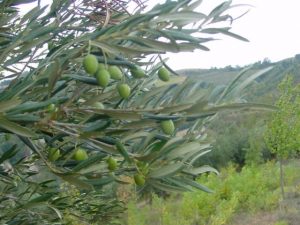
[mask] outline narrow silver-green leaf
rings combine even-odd
[[[192,154],[196,153],[197,152],[204,150],[202,149],[206,149],[211,146],[210,145],[210,144],[201,145],[200,143],[196,142],[191,142],[189,143],[185,143],[170,152],[167,157],[170,159],[174,159],[178,157],[183,157],[191,153]]]
[[[209,172],[213,172],[217,174],[218,176],[219,172],[216,169],[210,166],[206,165],[204,166],[202,166],[197,168],[191,167],[193,168],[188,168],[182,171],[190,174],[191,174],[195,176],[196,176],[203,173]]]
[[[13,100],[4,101],[0,101],[0,112],[4,112],[9,110],[15,107],[21,103],[21,100],[17,99],[11,99]]]
[[[19,150],[19,148],[17,148],[17,145],[12,145],[9,149],[4,152],[0,157],[0,164],[4,162],[5,160],[10,159],[14,156],[16,155]]]
[[[180,162],[176,162],[178,163],[175,163],[160,167],[154,170],[150,171],[149,176],[149,177],[156,178],[164,178],[162,177],[170,176],[174,174],[184,167],[184,164]]]
[[[214,193],[214,191],[213,191],[207,187],[202,185],[201,184],[197,182],[184,177],[181,177],[182,182],[183,182],[195,188],[203,191],[209,193]]]
[[[4,116],[0,115],[0,128],[2,128],[15,134],[26,137],[33,137],[37,135],[32,131],[27,128],[21,126],[16,123],[10,121],[5,118]]]
[[[61,73],[60,72],[60,65],[59,61],[55,60],[57,61],[52,62],[47,68],[45,72],[45,75],[48,79],[48,89],[49,93],[51,93],[55,85],[59,78]]]
[[[171,13],[164,15],[159,16],[158,18],[154,19],[154,22],[158,22],[175,21],[183,21],[187,23],[200,22],[198,21],[202,20],[206,18],[206,15],[202,13],[191,11],[180,11],[182,12]]]
[[[252,82],[259,77],[267,73],[274,68],[271,66],[272,67],[268,67],[264,69],[260,70],[259,71],[255,73],[250,76],[239,85],[236,87],[236,91],[235,89],[234,91],[235,96],[236,94],[240,94],[240,92],[244,89]]]
[[[183,192],[190,191],[192,190],[187,187],[180,187],[172,185],[165,183],[163,183],[159,181],[152,181],[151,179],[150,185],[160,190],[168,192]]]

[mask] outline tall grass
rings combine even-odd
[[[235,166],[232,165],[220,171],[220,175],[210,174],[202,176],[197,180],[215,191],[212,195],[199,191],[187,193],[180,196],[176,195],[172,196],[168,199],[164,200],[156,196],[153,197],[152,205],[148,205],[143,207],[137,207],[134,201],[130,202],[128,209],[128,224],[131,225],[206,225],[215,225],[230,224],[231,219],[239,213],[255,213],[259,211],[271,211],[277,208],[280,200],[279,177],[279,166],[273,162],[269,162],[265,164],[254,166],[246,166],[239,172],[237,172]],[[295,183],[300,180],[299,168],[294,161],[285,166],[286,187],[292,191],[300,191],[296,189]]]

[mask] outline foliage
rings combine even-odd
[[[248,127],[242,125],[240,126],[234,123],[230,123],[218,120],[220,124],[224,124],[223,125],[222,133],[215,133],[216,140],[213,144],[213,148],[211,152],[205,156],[216,168],[221,168],[227,165],[231,162],[243,166],[245,163],[246,148],[250,147],[248,139],[250,135]]]
[[[200,159],[200,162],[208,162],[218,168],[227,165],[228,162],[233,162],[242,166],[245,163],[258,163],[270,159],[275,156],[267,147],[264,138],[266,123],[270,118],[270,114],[259,112],[252,112],[240,113],[230,113],[226,112],[218,115],[214,119],[208,126],[209,134],[215,138],[211,152]],[[266,60],[252,64],[249,70],[245,74],[243,80],[260,69],[264,69],[270,66],[274,66],[271,71],[256,78],[247,89],[243,91],[243,100],[250,102],[257,102],[267,104],[275,104],[276,100],[280,98],[280,92],[277,87],[282,80],[285,74],[291,73],[293,77],[294,83],[298,83],[300,75],[299,72],[299,56],[274,63],[270,63]],[[182,73],[195,79],[201,79],[206,86],[212,85],[216,86],[215,90],[223,90],[226,86],[232,80],[236,73],[247,67],[245,66],[229,73],[225,68],[211,69],[207,70],[195,69],[190,69],[182,70]]]
[[[279,170],[277,166],[274,162],[269,162],[264,164],[252,166],[245,166],[239,173],[233,165],[222,169],[219,176],[214,174],[202,175],[198,181],[216,191],[211,194],[205,194],[196,190],[194,193],[184,193],[181,198],[177,195],[165,200],[155,197],[153,205],[151,206],[138,207],[132,202],[129,208],[128,216],[129,218],[129,225],[138,224],[145,224],[149,225],[160,224],[169,225],[176,224],[184,224],[189,225],[196,224],[207,225],[216,224],[220,225],[225,224],[232,224],[232,218],[241,213],[255,213],[261,211],[271,211],[279,208],[280,190],[277,180],[279,176]],[[299,181],[300,176],[297,172],[298,164],[297,163],[291,163],[286,167],[287,185],[292,186]],[[159,217],[160,221],[154,219]]]
[[[279,221],[274,224],[275,225],[289,225],[289,223],[287,221],[283,220],[281,221]]]
[[[229,1],[220,4],[207,15],[197,11],[202,1],[167,1],[146,12],[139,9],[131,14],[126,9],[129,3],[135,2],[141,5],[140,1],[87,1],[64,1],[56,0],[49,6],[41,6],[40,1],[28,0],[21,3],[33,3],[34,7],[24,15],[19,13],[21,0],[0,1],[0,61],[1,71],[0,79],[10,84],[0,89],[0,129],[1,135],[0,176],[0,223],[17,224],[51,224],[55,223],[72,224],[114,224],[119,223],[118,217],[124,209],[124,204],[116,197],[116,185],[134,184],[134,177],[138,174],[145,179],[137,189],[139,195],[160,191],[190,191],[196,188],[210,193],[210,190],[191,179],[204,172],[216,170],[208,166],[194,166],[195,161],[210,151],[210,143],[205,137],[204,122],[222,110],[248,108],[271,109],[263,105],[239,103],[230,100],[240,95],[241,90],[247,87],[249,79],[236,86],[241,75],[226,89],[218,96],[214,96],[215,101],[208,101],[212,90],[201,88],[201,82],[187,79],[182,83],[157,83],[157,71],[163,66],[172,73],[172,79],[177,75],[159,55],[169,52],[193,51],[197,49],[208,50],[204,43],[214,40],[214,34],[223,34],[245,41],[246,39],[231,32],[231,27],[220,27],[219,23],[235,20],[228,14],[228,10],[235,6]],[[94,77],[86,62],[82,65],[85,57],[90,54],[96,57],[100,67],[118,66],[123,75],[121,80],[110,80],[99,83],[101,74]],[[176,129],[173,135],[163,133],[160,128],[160,123],[166,120],[172,120]],[[117,164],[112,171],[107,164],[108,157],[113,157]],[[118,94],[117,88],[121,84],[126,84],[126,96]],[[143,77],[137,76],[131,71],[142,70]],[[58,155],[47,158],[54,152],[52,148],[58,149]],[[81,157],[73,157],[79,148]],[[7,140],[7,135],[16,142],[12,143]]]
[[[300,92],[299,85],[293,87],[293,79],[291,76],[287,76],[282,82],[279,87],[281,93],[280,97],[276,103],[278,109],[273,115],[268,125],[265,136],[265,139],[268,146],[273,153],[277,154],[278,158],[283,159],[296,152],[299,150],[300,142],[299,136],[300,126],[300,119],[299,117],[300,113],[299,108],[300,110]]]
[[[256,124],[255,129],[251,130],[251,134],[249,137],[249,146],[246,150],[245,158],[245,162],[247,165],[252,164],[254,164],[253,165],[262,163],[270,159],[271,155],[267,148],[263,138],[263,134],[265,126],[264,127],[261,121],[259,122],[261,123]]]
[[[283,160],[296,153],[299,152],[300,140],[299,134],[300,130],[300,110],[299,112],[300,106],[300,88],[299,84],[293,87],[293,79],[291,76],[287,76],[280,84],[279,87],[281,95],[279,99],[277,100],[276,105],[278,109],[273,115],[270,121],[268,122],[267,127],[265,134],[265,139],[267,145],[273,153],[277,155],[280,163],[280,170],[281,172],[280,181],[282,197],[283,199],[285,197],[284,192],[284,181]]]
[[[252,110],[240,113],[234,112],[226,112],[220,113],[208,124],[208,131],[209,137],[213,137],[215,139],[212,143],[212,151],[207,154],[198,161],[199,164],[207,162],[217,168],[227,167],[228,164],[233,163],[241,167],[246,164],[258,164],[270,160],[273,156],[267,148],[263,136],[265,128],[265,121],[270,114],[269,113],[257,112]]]

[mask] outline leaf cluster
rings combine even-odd
[[[105,6],[99,1],[53,1],[51,5],[43,7],[39,4],[23,16],[18,11],[19,0],[1,1],[1,17],[0,44],[1,80],[10,80],[9,84],[0,91],[0,131],[4,138],[9,135],[28,150],[26,154],[17,144],[6,148],[6,139],[2,142],[0,155],[1,171],[0,183],[1,193],[0,208],[10,205],[1,211],[0,220],[13,222],[17,224],[45,222],[52,223],[62,220],[70,215],[82,223],[90,224],[100,220],[109,223],[116,223],[110,218],[114,218],[124,209],[113,190],[116,185],[134,185],[134,175],[138,174],[145,178],[145,183],[137,188],[139,194],[160,191],[192,191],[196,188],[210,193],[209,189],[194,181],[193,177],[208,171],[217,172],[209,166],[199,167],[194,166],[195,161],[210,151],[210,144],[205,135],[204,122],[219,111],[249,107],[266,108],[261,105],[248,105],[237,103],[230,105],[220,104],[231,91],[231,87],[225,90],[214,104],[209,102],[211,89],[201,89],[201,82],[187,79],[183,82],[166,83],[162,85],[157,82],[157,71],[164,65],[176,78],[176,74],[158,54],[209,49],[204,44],[215,39],[214,34],[224,34],[243,40],[247,40],[230,32],[230,27],[220,28],[216,24],[232,20],[227,11],[233,7],[230,1],[221,4],[206,15],[195,10],[202,1],[170,1],[156,6],[147,12],[137,11],[133,16],[119,6]],[[110,80],[106,87],[99,86],[96,78],[87,74],[82,65],[84,57],[92,53],[105,67],[118,66],[124,75],[121,80]],[[177,131],[172,135],[166,135],[159,129],[162,120],[173,120]],[[120,83],[126,83],[132,91],[128,99],[122,99],[115,90]],[[78,193],[75,197],[68,194],[62,197],[59,188],[64,182],[74,186]],[[78,148],[84,149],[89,158],[81,161],[74,160],[74,155]],[[147,75],[139,80],[131,74],[131,69],[141,68]],[[52,148],[58,149],[60,154],[54,161],[47,158]],[[113,157],[118,167],[111,171],[107,166],[108,157]],[[95,107],[96,103],[102,103],[104,108]],[[69,213],[74,204],[75,210]],[[22,155],[17,158],[17,153]]]

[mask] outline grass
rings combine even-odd
[[[277,224],[284,224],[291,219],[280,218],[278,214],[271,216],[279,207],[282,201],[279,186],[279,165],[273,162],[269,162],[258,166],[246,166],[238,173],[233,165],[232,165],[220,171],[220,175],[209,174],[201,177],[198,181],[203,184],[214,190],[215,194],[209,194],[199,191],[185,193],[179,196],[175,195],[166,200],[164,200],[156,196],[153,197],[152,205],[147,205],[143,207],[137,207],[134,201],[130,202],[128,209],[128,225],[178,225],[210,225],[243,224],[244,216],[239,219],[239,215],[246,215],[249,221],[256,218],[256,223],[249,222],[248,224],[274,224],[277,220]],[[285,177],[287,193],[293,193],[300,196],[300,184],[299,163],[293,161],[285,166]],[[260,217],[255,218],[255,215],[260,215],[265,220],[272,220],[272,223],[265,223],[257,221]]]

